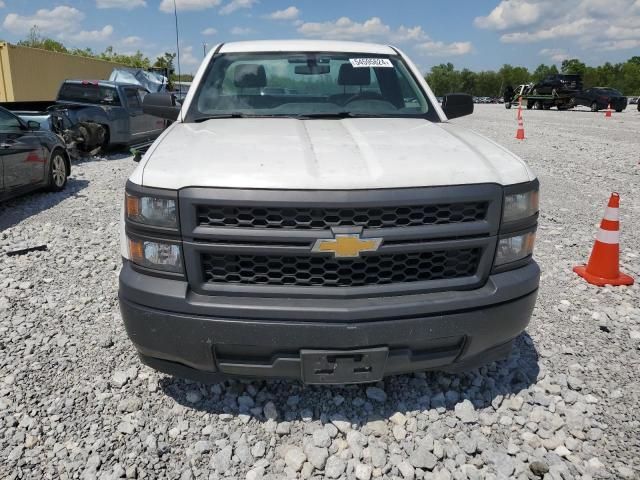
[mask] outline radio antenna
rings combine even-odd
[[[174,6],[175,27],[176,37],[176,49],[177,59],[178,77],[178,81],[181,81],[181,75],[180,58],[179,35],[178,19],[177,10],[176,0],[173,0]]]

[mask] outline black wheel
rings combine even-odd
[[[551,108],[551,104],[543,104],[543,109],[546,110],[550,110]]]
[[[622,108],[618,108],[614,110],[619,113],[623,111],[623,110]]]
[[[541,110],[543,107],[543,105],[541,101],[539,100],[537,100],[534,104],[533,108],[536,110]]]
[[[533,107],[533,103],[532,103],[528,101],[527,101],[526,105],[526,109],[529,110],[531,110]]]
[[[101,137],[102,135],[102,140],[100,144],[102,153],[103,152],[108,152],[111,147],[110,146],[110,134],[108,126],[104,125],[99,125],[104,129],[100,133]]]
[[[637,109],[640,113],[640,101],[639,99],[637,106]]]
[[[598,112],[599,108],[597,102],[594,101],[591,105],[591,107],[590,107],[592,112]]]
[[[505,108],[507,109],[511,109],[512,105],[511,102],[505,102]]]
[[[62,191],[66,185],[68,177],[68,173],[66,157],[65,153],[61,149],[56,149],[52,154],[49,169],[48,182],[49,190],[54,191]]]

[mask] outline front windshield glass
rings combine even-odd
[[[239,116],[329,117],[378,117],[418,117],[436,121],[440,120],[401,57],[351,53],[278,53],[236,53],[222,54],[215,57],[207,70],[190,106],[186,121],[201,121],[212,117],[228,115]]]

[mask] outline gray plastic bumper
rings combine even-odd
[[[120,275],[120,307],[127,332],[144,362],[152,367],[170,374],[202,381],[215,381],[226,375],[295,378],[310,383],[349,383],[375,381],[385,375],[428,369],[467,370],[508,355],[512,341],[527,327],[535,304],[540,271],[535,262],[508,272],[492,275],[483,287],[473,290],[373,298],[343,299],[288,299],[285,305],[281,299],[231,297],[201,296],[190,291],[186,282],[152,277],[136,272],[126,260]]]

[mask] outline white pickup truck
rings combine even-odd
[[[515,338],[527,327],[536,300],[540,271],[532,256],[538,213],[538,180],[523,161],[489,139],[447,121],[474,111],[471,96],[457,94],[446,96],[441,107],[416,66],[395,47],[373,44],[321,41],[259,41],[219,44],[205,59],[181,108],[163,94],[148,94],[144,100],[144,111],[175,121],[147,151],[127,183],[122,221],[122,266],[119,293],[122,316],[129,336],[144,363],[172,375],[212,382],[224,376],[286,377],[312,384],[373,382],[392,374],[428,369],[467,370],[507,356]]]

